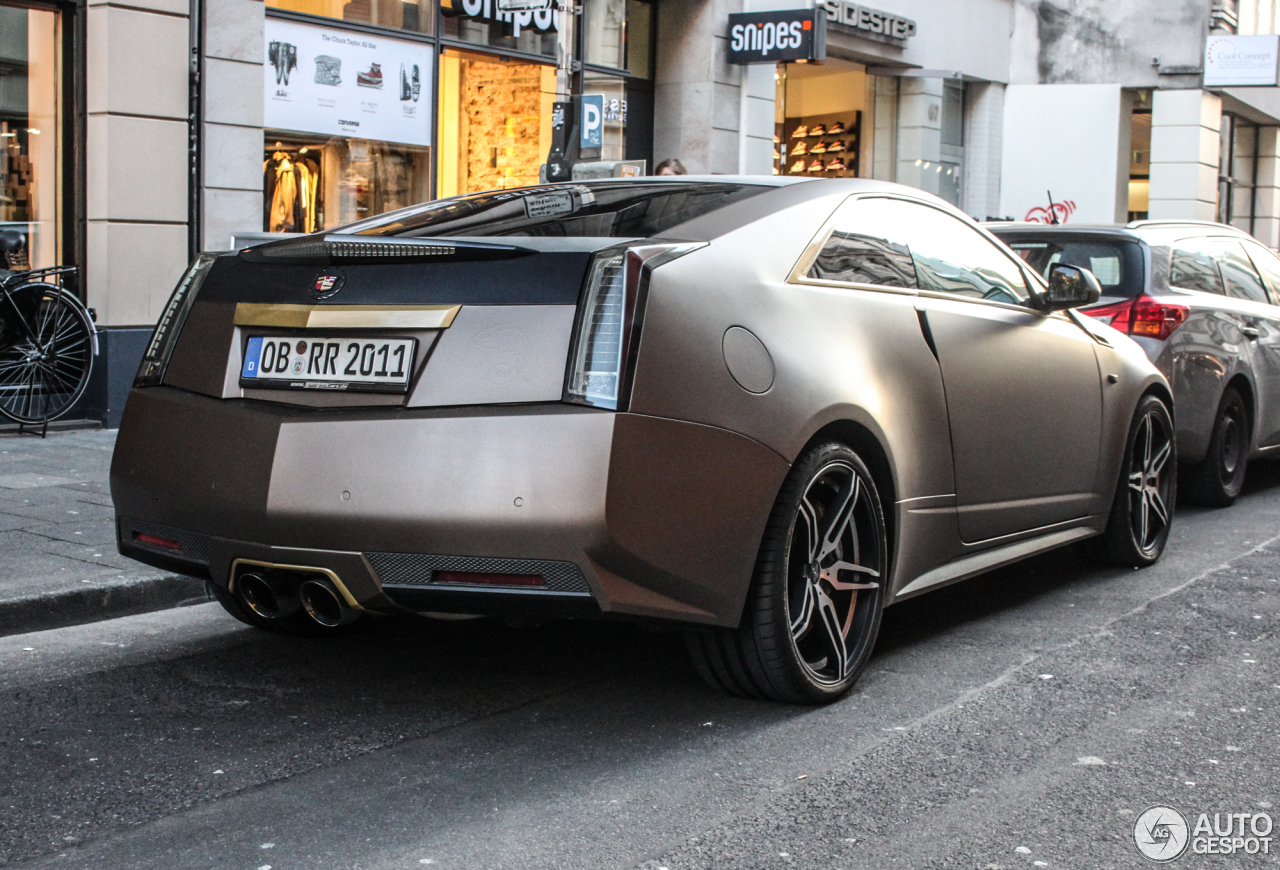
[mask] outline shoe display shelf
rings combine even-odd
[[[859,177],[859,157],[862,111],[784,119],[784,123],[775,125],[773,175],[839,178]]]

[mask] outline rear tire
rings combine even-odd
[[[1157,396],[1148,395],[1141,400],[1133,416],[1112,508],[1100,548],[1104,558],[1113,564],[1136,567],[1145,567],[1155,563],[1162,553],[1167,541],[1177,493],[1177,458],[1172,418],[1165,404]]]
[[[1230,386],[1224,391],[1215,417],[1210,443],[1204,461],[1183,471],[1185,482],[1184,491],[1187,503],[1211,507],[1227,507],[1234,503],[1242,490],[1244,484],[1251,440],[1248,412],[1239,392]]]
[[[887,537],[880,499],[870,472],[858,456],[843,444],[825,443],[810,449],[796,462],[783,485],[766,529],[742,622],[737,629],[700,628],[686,632],[688,648],[698,673],[711,685],[735,695],[795,703],[820,704],[837,700],[853,686],[869,660],[881,622],[887,577]]]

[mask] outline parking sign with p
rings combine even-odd
[[[601,148],[603,144],[603,124],[605,99],[604,95],[585,95],[581,97],[580,149]]]

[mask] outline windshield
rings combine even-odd
[[[1104,297],[1132,297],[1142,293],[1144,274],[1141,248],[1138,243],[1119,239],[1095,238],[1020,238],[999,234],[1000,238],[1039,274],[1047,279],[1048,270],[1053,265],[1060,262],[1090,270],[1098,280]]]
[[[617,182],[536,187],[483,193],[436,202],[366,221],[351,227],[347,231],[367,235],[415,237],[488,236],[610,237],[647,238],[726,206],[774,189],[770,186],[735,183],[693,182]]]

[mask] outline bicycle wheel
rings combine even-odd
[[[35,424],[60,417],[80,399],[88,385],[93,353],[93,327],[86,310],[76,298],[55,285],[35,283],[20,286],[10,291],[7,298],[0,296],[0,357],[0,413],[18,423]]]

